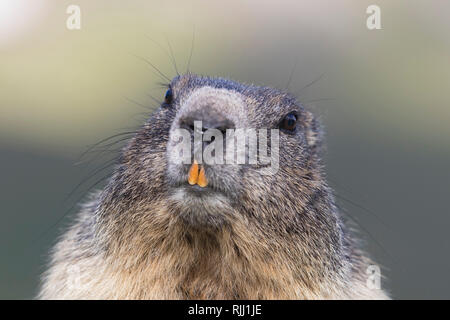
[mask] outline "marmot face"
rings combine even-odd
[[[191,74],[173,79],[168,92],[170,96],[163,108],[171,108],[170,128],[166,154],[167,168],[165,177],[170,188],[170,201],[176,213],[188,223],[210,226],[219,226],[224,223],[232,223],[233,215],[238,215],[244,200],[250,201],[257,195],[256,202],[271,201],[281,207],[291,201],[286,197],[290,191],[295,198],[298,193],[302,178],[316,168],[308,168],[312,161],[316,161],[317,129],[311,115],[289,95],[273,89],[247,86],[227,80],[198,77]],[[216,130],[221,141],[214,139],[223,149],[222,155],[209,161],[196,156],[194,137],[195,121],[201,121],[201,131]],[[189,135],[190,148],[187,163],[180,163],[179,152],[178,129],[185,129]],[[201,162],[198,170],[203,170],[207,185],[188,184],[193,161]],[[254,154],[258,154],[264,148],[270,158],[264,163],[255,158],[252,164],[249,158],[251,146],[249,130],[254,130]],[[244,160],[238,163],[237,148],[240,142],[245,143]],[[209,142],[202,141],[199,154],[205,157]],[[235,135],[246,131],[247,136],[227,137],[227,131],[234,130]],[[235,154],[228,155],[227,143],[232,139]],[[265,143],[258,139],[261,132],[265,135]],[[254,209],[258,208],[258,203],[247,203]]]
[[[310,251],[314,257],[319,249],[325,258],[329,256],[338,262],[343,249],[341,224],[335,212],[332,196],[322,176],[318,154],[320,133],[317,123],[310,112],[306,110],[289,94],[271,88],[245,85],[225,79],[204,77],[188,74],[173,79],[166,94],[165,101],[124,150],[120,166],[102,197],[102,215],[116,226],[115,230],[123,236],[123,226],[127,225],[127,236],[132,237],[133,230],[138,234],[150,234],[156,222],[159,229],[181,222],[188,228],[205,231],[227,228],[233,230],[242,229],[264,238],[268,241],[301,241],[301,250]],[[262,173],[268,166],[244,164],[198,164],[204,172],[197,168],[207,181],[207,185],[202,187],[195,180],[192,186],[189,182],[192,164],[176,163],[176,144],[172,138],[177,129],[184,128],[193,135],[195,119],[203,122],[203,130],[213,128],[222,132],[228,129],[278,129],[279,140],[278,165],[274,174]],[[150,213],[155,206],[163,206],[166,213],[154,217]],[[272,141],[269,134],[267,139],[269,147]],[[224,150],[224,158],[228,151]]]

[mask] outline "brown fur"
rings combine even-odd
[[[123,150],[122,157],[107,187],[80,211],[76,221],[55,247],[50,267],[45,276],[39,298],[50,299],[333,299],[387,298],[383,291],[367,289],[365,271],[370,261],[358,248],[358,244],[344,225],[334,203],[332,193],[324,179],[320,158],[321,130],[315,118],[288,94],[272,89],[240,84],[229,80],[203,77],[188,74],[174,79],[171,84],[175,100],[169,105],[162,105]],[[169,137],[180,116],[201,107],[202,101],[208,101],[207,107],[222,112],[244,127],[275,127],[286,113],[296,109],[299,118],[298,131],[293,135],[280,133],[280,167],[278,173],[272,176],[261,175],[257,167],[206,168],[207,175],[211,176],[216,197],[208,200],[189,199],[180,190],[176,177],[180,173],[185,182],[183,171],[177,171],[168,164]]]

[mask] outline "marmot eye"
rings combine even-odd
[[[173,93],[171,88],[169,88],[166,92],[164,97],[165,101],[163,101],[167,104],[170,104],[172,102],[173,98]]]
[[[280,124],[280,128],[289,131],[294,131],[296,127],[297,120],[297,116],[295,114],[291,113],[284,117]]]

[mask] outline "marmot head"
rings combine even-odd
[[[120,162],[108,186],[103,192],[99,209],[100,224],[109,236],[113,236],[123,245],[130,241],[137,241],[141,244],[147,241],[166,241],[162,235],[170,236],[170,229],[177,225],[187,235],[198,233],[222,234],[226,232],[237,246],[243,241],[252,242],[269,253],[278,250],[305,260],[315,261],[322,266],[326,265],[336,267],[344,254],[344,236],[341,223],[335,209],[332,195],[323,178],[319,154],[321,135],[317,120],[294,97],[285,92],[269,88],[243,84],[225,79],[186,74],[174,78],[169,85],[163,102],[123,150]],[[257,149],[267,146],[268,158],[274,160],[268,164],[260,163],[258,154],[256,163],[250,163],[249,151],[244,154],[244,163],[227,163],[226,158],[232,151],[226,144],[230,139],[227,130],[252,129],[257,131]],[[205,154],[212,141],[216,142],[222,140],[224,163],[208,163]],[[180,132],[187,134],[187,140],[193,144],[187,149],[189,163],[180,162],[180,143],[186,139],[180,139]],[[199,135],[204,159],[198,159],[194,139],[195,134]],[[244,143],[248,151],[253,140],[247,135]],[[261,141],[259,133],[264,130],[268,133],[266,141]],[[216,150],[210,154],[215,156],[221,153]],[[236,160],[239,152],[230,157]]]

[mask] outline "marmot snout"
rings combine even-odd
[[[310,299],[387,298],[383,291],[366,287],[366,270],[371,261],[358,249],[358,243],[346,229],[335,205],[332,193],[324,178],[320,155],[322,133],[316,118],[290,95],[276,89],[241,84],[230,80],[185,74],[172,79],[165,100],[127,145],[108,184],[78,215],[77,221],[63,236],[55,248],[40,294],[40,298],[103,299]],[[267,146],[266,162],[259,161],[264,157],[258,151]],[[245,139],[239,142],[238,132],[246,132]]]

